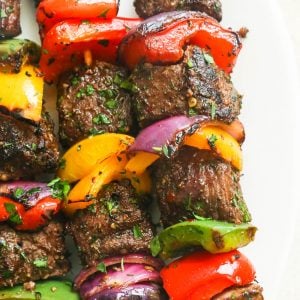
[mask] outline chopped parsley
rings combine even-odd
[[[187,61],[187,65],[189,69],[190,67],[190,69],[194,67],[193,61],[190,59]]]
[[[107,273],[106,267],[105,263],[102,262],[97,265],[97,270],[103,273]]]
[[[22,220],[16,209],[15,205],[11,203],[4,203],[4,206],[6,210],[9,215],[9,221],[10,221],[15,224],[20,225],[22,224]]]
[[[135,239],[139,239],[142,238],[143,235],[142,234],[140,227],[138,225],[134,225],[133,230],[133,235]]]
[[[93,128],[89,130],[89,134],[93,136],[102,134],[106,131],[102,130],[98,130],[95,128]]]
[[[216,107],[217,109],[216,104],[215,102],[211,102],[211,119],[214,120],[216,115]]]
[[[206,53],[203,54],[204,59],[206,62],[206,63],[210,64],[214,64],[214,60],[212,56],[210,54]]]
[[[104,114],[98,114],[98,115],[94,117],[92,121],[94,122],[92,123],[99,125],[99,124],[103,124],[107,125],[111,124],[111,119],[110,121],[109,117]]]
[[[112,215],[118,207],[118,205],[117,201],[116,201],[112,199],[108,199],[106,202],[106,207],[108,212],[111,217]]]
[[[70,190],[70,184],[66,181],[61,180],[58,176],[57,178],[53,179],[49,184],[48,182],[48,187],[52,188],[51,189],[52,196],[54,197],[62,200],[66,198]]]
[[[210,147],[211,148],[215,148],[216,144],[215,144],[218,139],[216,135],[212,134],[208,137],[208,138],[207,140]]]
[[[66,165],[66,159],[62,158],[59,162],[59,168],[61,169],[65,169]]]
[[[38,268],[46,268],[48,265],[48,260],[46,258],[42,258],[40,259],[35,259],[33,262],[34,266]]]
[[[117,101],[114,99],[109,99],[109,100],[105,102],[105,106],[110,109],[113,109],[117,108]]]

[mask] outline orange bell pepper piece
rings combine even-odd
[[[242,153],[241,148],[238,142],[229,134],[225,131],[219,128],[215,127],[205,127],[197,131],[193,135],[185,137],[184,144],[190,146],[195,147],[199,149],[204,149],[211,150],[217,153],[221,157],[225,160],[229,162],[235,167],[239,170],[242,170],[243,164]]]
[[[138,175],[125,171],[125,167],[128,162],[128,160],[125,154],[114,154],[97,164],[91,172],[75,185],[68,195],[67,202],[64,204],[63,209],[66,214],[70,216],[80,209],[84,209],[93,204],[100,190],[106,185],[115,180],[121,180],[126,178],[130,180],[137,193],[149,193],[151,189],[151,178],[147,172],[141,175]]]
[[[90,137],[79,142],[70,148],[64,155],[61,161],[61,166],[58,172],[58,177],[69,182],[74,182],[88,175],[93,169],[97,163],[102,161],[107,158],[113,154],[118,154],[126,151],[130,145],[134,142],[134,138],[128,135],[111,133],[106,133],[104,134]]]
[[[143,174],[147,168],[157,160],[158,160],[160,156],[156,154],[145,152],[138,152],[130,159],[125,168],[125,170],[134,174],[139,175]]]

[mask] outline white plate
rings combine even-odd
[[[244,96],[243,112],[241,118],[245,125],[247,134],[247,140],[244,146],[245,167],[242,182],[245,198],[253,216],[253,223],[259,227],[256,241],[242,251],[246,253],[255,265],[257,270],[257,278],[263,286],[266,299],[287,299],[288,292],[282,284],[283,279],[288,280],[289,272],[285,268],[293,237],[295,225],[295,218],[297,210],[297,193],[296,171],[300,169],[299,157],[295,154],[300,153],[296,137],[300,130],[296,114],[299,110],[297,98],[299,91],[297,85],[297,77],[292,47],[277,5],[274,0],[265,1],[257,0],[248,1],[232,0],[223,0],[224,14],[223,24],[237,29],[243,26],[249,27],[250,32],[245,42],[233,76],[234,84]],[[23,37],[30,38],[39,41],[31,0],[22,0],[22,19]],[[131,5],[132,0],[121,0],[120,16],[133,16],[134,12]],[[55,104],[55,99],[52,99],[52,108]]]

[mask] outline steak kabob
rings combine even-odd
[[[253,284],[255,272],[250,262],[236,249],[247,244],[254,239],[256,228],[250,224],[251,216],[244,201],[239,183],[240,172],[242,168],[242,156],[240,144],[244,141],[244,128],[237,118],[241,108],[241,97],[231,83],[230,74],[241,47],[238,34],[221,27],[216,20],[198,12],[180,12],[163,13],[145,21],[128,33],[120,45],[119,56],[122,63],[132,70],[131,80],[135,88],[133,104],[138,122],[142,130],[128,151],[135,154],[124,168],[139,175],[152,163],[153,194],[161,210],[161,222],[166,227],[151,243],[152,255],[159,255],[162,259],[176,258],[189,251],[201,248],[208,252],[194,253],[178,260],[163,269],[161,273],[166,291],[172,299],[230,299],[234,297],[241,299],[263,299],[261,286]],[[230,270],[234,269],[237,273],[224,272],[223,277],[218,271],[221,265],[227,265]],[[179,287],[181,281],[186,283]]]
[[[57,79],[58,95],[57,107],[59,115],[59,125],[60,140],[64,146],[72,146],[62,158],[58,174],[61,179],[75,185],[69,193],[63,210],[70,218],[67,228],[78,248],[84,269],[76,279],[75,285],[83,299],[112,299],[136,297],[149,297],[153,299],[165,299],[165,294],[160,286],[161,282],[159,274],[162,264],[161,260],[150,257],[150,243],[153,238],[153,227],[145,208],[150,190],[150,178],[147,172],[138,177],[124,169],[128,159],[126,152],[135,139],[125,133],[133,131],[133,121],[131,105],[132,86],[128,79],[128,71],[124,68],[116,65],[117,46],[130,28],[139,23],[139,19],[112,18],[118,7],[117,1],[100,1],[93,6],[98,6],[98,11],[87,8],[88,4],[79,4],[75,1],[67,8],[75,15],[79,5],[85,6],[85,13],[79,13],[75,19],[69,20],[50,0],[39,3],[37,15],[42,33],[44,51],[40,63],[47,81],[53,81]],[[56,24],[54,20],[62,18],[61,22]],[[51,20],[47,18],[51,10]],[[105,11],[102,19],[98,18]]]
[[[32,281],[65,275],[69,269],[69,263],[66,257],[66,250],[64,245],[63,226],[56,218],[60,209],[62,196],[58,191],[56,182],[51,183],[51,187],[44,183],[29,181],[18,181],[39,178],[41,174],[51,172],[57,168],[59,159],[58,144],[53,131],[53,124],[43,107],[43,79],[37,65],[40,53],[40,48],[29,40],[12,39],[0,41],[0,80],[1,84],[0,95],[1,100],[0,115],[0,178],[2,182],[0,186],[0,288],[8,287],[23,283],[29,288],[34,288]],[[1,296],[6,295],[6,291],[1,290]]]

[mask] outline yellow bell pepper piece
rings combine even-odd
[[[1,85],[0,94],[0,105],[6,107],[10,111],[19,110],[21,116],[27,119],[30,119],[34,121],[39,121],[41,117],[43,94],[43,88],[44,84],[43,79],[40,74],[39,70],[33,66],[29,65],[24,65],[19,73],[6,73],[0,72],[0,81]]]
[[[104,134],[90,137],[79,142],[70,148],[64,155],[62,159],[62,163],[60,168],[58,172],[58,176],[63,180],[70,182],[74,182],[88,175],[93,169],[97,163],[102,161],[107,158],[113,154],[118,154],[123,152],[127,150],[130,145],[134,142],[134,138],[130,136],[122,134],[108,133]]]
[[[124,168],[128,161],[128,160],[125,154],[118,155],[114,154],[97,164],[92,171],[92,172],[79,181],[70,192],[67,200],[63,207],[65,213],[70,216],[80,209],[84,209],[90,205],[92,205],[100,190],[106,185],[113,181],[125,179],[129,179],[138,193],[149,193],[151,189],[151,178],[147,171],[143,174],[138,176],[129,172],[126,172]]]
[[[115,180],[118,180],[121,176],[122,171],[124,170],[125,166],[128,161],[125,155],[123,154],[121,155],[112,155],[99,163],[98,163],[90,173],[79,181],[70,192],[68,196],[68,202],[74,202],[86,200],[95,198],[103,186]]]
[[[158,160],[160,156],[156,154],[145,152],[137,152],[129,161],[125,168],[126,170],[127,171],[137,175],[140,175],[144,173],[147,168],[148,167],[157,160]]]
[[[229,134],[225,131],[219,128],[215,127],[206,127],[200,129],[190,136],[186,136],[184,144],[190,146],[195,147],[199,149],[204,149],[211,150],[217,153],[221,157],[225,160],[229,162],[235,167],[239,170],[242,170],[243,164],[243,160],[241,148],[238,142]]]

